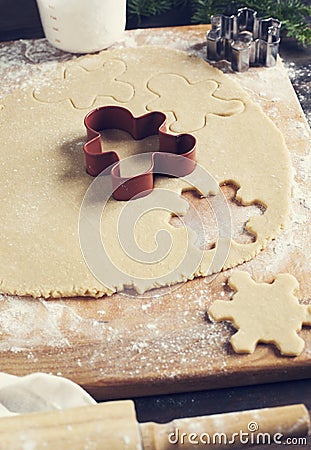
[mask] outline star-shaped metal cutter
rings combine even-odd
[[[154,180],[154,174],[162,174],[177,177],[182,177],[189,174],[194,170],[196,163],[196,138],[190,134],[173,135],[166,132],[166,115],[159,111],[150,112],[135,118],[128,109],[120,106],[104,106],[95,109],[88,113],[84,121],[87,131],[87,141],[84,146],[84,151],[87,171],[91,176],[96,176],[106,169],[111,168],[110,172],[112,181],[114,199],[124,201],[147,195],[153,190]],[[151,153],[151,164],[148,170],[131,178],[121,177],[120,159],[116,151],[103,151],[100,131],[109,129],[118,129],[128,132],[137,141],[153,135],[159,135],[159,150]]]
[[[211,16],[211,24],[212,28],[207,33],[207,59],[213,61],[226,60],[231,63],[232,69],[236,71],[246,71],[251,66],[257,65],[270,67],[276,64],[280,40],[280,33],[281,23],[278,19],[270,18],[265,19],[257,17],[257,12],[247,7],[239,9],[236,15],[227,16],[223,14]]]

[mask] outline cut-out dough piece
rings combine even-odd
[[[311,325],[311,307],[306,305],[300,305],[298,300],[294,293],[299,287],[297,280],[291,274],[278,274],[272,284],[255,282],[247,272],[237,271],[229,280],[229,285],[236,291],[232,301],[216,300],[208,311],[210,317],[217,321],[226,320],[231,321],[238,330],[230,339],[233,348],[236,353],[253,353],[258,342],[275,344],[280,351],[282,355],[295,356],[299,355],[304,349],[304,340],[298,336],[297,332],[301,330],[302,325]]]
[[[174,112],[176,120],[170,127],[171,131],[178,132],[188,129],[192,131],[198,130],[204,127],[206,123],[206,116],[209,114],[219,115],[224,117],[233,115],[244,111],[244,103],[240,100],[226,100],[213,95],[218,87],[218,82],[211,80],[206,80],[192,84],[185,77],[175,74],[162,74],[154,77],[148,82],[147,87],[160,97],[154,100],[147,105],[147,109],[152,111],[157,110],[168,112]],[[195,105],[195,114],[189,114],[189,110]],[[174,96],[171,96],[172,92],[174,92]]]
[[[75,109],[83,109],[91,107],[99,96],[107,96],[119,102],[127,102],[134,96],[134,90],[131,84],[116,80],[116,77],[122,74],[126,70],[126,66],[122,61],[114,60],[106,61],[99,69],[89,71],[78,65],[72,65],[65,69],[63,79],[54,82],[52,90],[50,86],[45,86],[35,89],[34,96],[38,101],[49,103],[57,103],[67,99],[70,100]]]

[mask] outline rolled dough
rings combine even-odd
[[[135,277],[135,287],[139,292],[163,284],[172,284],[232,267],[252,258],[284,227],[288,215],[290,192],[290,169],[288,152],[281,134],[270,120],[239,85],[201,59],[176,51],[153,46],[102,52],[97,55],[83,57],[62,65],[58,78],[49,80],[48,85],[35,89],[18,90],[4,99],[0,111],[0,136],[3,148],[0,188],[0,235],[0,290],[4,293],[41,297],[102,296],[132,285]],[[156,246],[156,235],[159,230],[168,230],[173,243],[168,254],[158,262],[148,265],[132,260],[119,243],[116,222],[126,202],[109,201],[102,220],[102,240],[114,264],[125,273],[124,279],[108,287],[95,278],[84,261],[79,243],[78,228],[79,209],[85,194],[93,179],[85,171],[82,147],[85,141],[84,116],[95,107],[109,104],[126,106],[136,116],[152,110],[161,110],[167,113],[169,129],[173,132],[192,132],[198,139],[197,159],[199,164],[210,172],[219,185],[230,182],[239,187],[236,197],[243,205],[260,204],[266,208],[264,214],[251,217],[245,228],[256,237],[253,243],[243,244],[232,241],[228,257],[220,263],[212,260],[218,247],[203,252],[200,264],[189,272],[183,267],[181,272],[175,271],[189,241],[186,227],[174,227],[169,223],[172,213],[186,211],[183,199],[170,205],[170,210],[155,210],[142,216],[136,225],[136,241],[144,252],[153,252]],[[179,193],[190,187],[181,179],[158,177],[155,187]],[[132,145],[132,140],[127,137],[118,150],[122,158],[141,150]]]

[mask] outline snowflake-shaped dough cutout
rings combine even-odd
[[[311,305],[301,305],[294,293],[299,287],[298,281],[291,274],[278,274],[272,284],[255,282],[247,272],[237,271],[229,280],[229,284],[236,292],[231,301],[225,301],[219,300],[215,301],[208,311],[210,318],[216,321],[226,320],[231,321],[238,331],[230,339],[231,345],[236,353],[253,353],[258,343],[274,343],[282,355],[297,356],[303,351],[305,343],[303,339],[296,333],[301,330],[302,325],[311,325]]]
[[[134,96],[134,89],[132,85],[126,82],[116,80],[116,78],[126,71],[126,66],[123,61],[115,60],[110,60],[105,62],[102,66],[94,70],[88,70],[78,65],[67,66],[63,74],[63,78],[53,84],[53,89],[48,86],[37,87],[34,91],[34,98],[41,102],[52,103],[56,103],[66,100],[70,100],[74,108],[81,109],[86,109],[92,106],[98,97],[104,96],[109,97],[120,103],[128,102]]]
[[[208,114],[216,115],[226,117],[241,113],[244,109],[244,104],[241,100],[235,99],[224,99],[217,97],[215,93],[218,88],[218,83],[213,80],[206,80],[195,83],[190,83],[187,79],[180,75],[174,74],[160,74],[150,79],[147,85],[148,89],[159,97],[147,105],[147,109],[151,111],[158,110],[166,112],[172,112],[176,120],[170,127],[171,131],[176,132],[195,131],[200,129],[205,126]],[[191,109],[191,105],[195,105],[195,110]]]

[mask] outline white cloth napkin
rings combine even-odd
[[[62,377],[41,373],[35,373],[21,377],[16,376],[0,372],[0,417],[9,416],[19,414],[83,406],[96,404],[96,401],[85,391],[78,385],[68,379]]]

